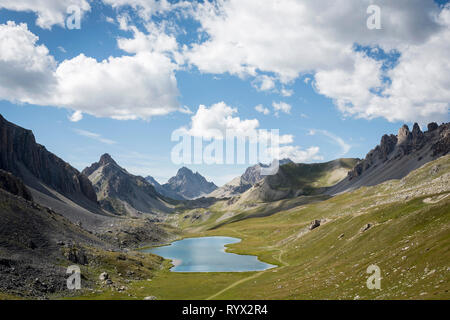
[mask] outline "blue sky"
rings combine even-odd
[[[367,30],[365,9],[371,2],[357,1],[350,7],[347,2],[335,17],[332,10],[309,3],[300,12],[309,11],[309,16],[329,19],[319,23],[314,18],[281,16],[297,9],[298,2],[286,0],[282,7],[270,8],[279,13],[272,16],[273,21],[264,16],[272,11],[253,10],[250,0],[246,6],[231,0],[214,4],[219,11],[210,11],[209,4],[128,0],[63,0],[66,4],[89,5],[89,10],[84,11],[80,30],[69,30],[64,26],[65,8],[48,1],[48,7],[36,8],[31,1],[19,0],[23,7],[14,7],[14,1],[0,0],[0,112],[7,120],[34,131],[37,141],[80,170],[98,159],[102,153],[110,153],[124,168],[138,175],[151,175],[162,183],[175,174],[179,166],[171,162],[171,151],[175,144],[170,138],[173,131],[183,127],[197,132],[215,126],[194,121],[201,104],[208,109],[222,102],[224,122],[228,126],[242,126],[246,120],[258,120],[258,129],[280,129],[280,134],[293,136],[286,151],[304,162],[328,161],[339,157],[362,157],[379,143],[382,134],[395,133],[404,122],[411,125],[415,120],[423,126],[429,121],[448,121],[449,38],[450,9],[444,5],[448,1],[400,1],[400,5],[380,0],[383,30]],[[188,165],[220,186],[242,173],[248,165]],[[25,48],[24,42],[12,44],[4,39],[26,39],[26,49],[10,55],[7,47]],[[279,103],[290,106],[284,110],[275,110],[274,105]],[[400,27],[389,24],[392,16],[405,20],[396,20]],[[432,63],[424,58],[429,51],[434,55]],[[46,23],[39,22],[36,18],[47,15]],[[268,114],[258,112],[255,107],[260,105]],[[234,108],[230,115],[223,106]],[[29,35],[36,35],[39,39],[33,42]],[[77,110],[82,117],[72,117]],[[128,85],[134,79],[144,80]],[[29,61],[37,61],[31,69]],[[94,76],[99,81],[90,83]],[[258,25],[258,19],[267,23]],[[113,63],[110,57],[120,59]],[[118,114],[127,114],[120,120]],[[125,39],[121,46],[118,39]]]

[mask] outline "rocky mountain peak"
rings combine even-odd
[[[431,122],[433,123],[429,123],[427,127],[429,132],[433,131],[437,129],[438,129],[439,126],[438,125],[436,122]]]
[[[407,142],[410,137],[411,131],[410,133],[409,127],[405,124],[399,129],[397,137],[398,140],[398,144],[401,144]]]
[[[444,155],[448,153],[450,149],[450,125],[449,123],[438,126],[435,122],[428,124],[428,131],[422,132],[418,124],[414,123],[412,132],[407,125],[403,125],[399,130],[397,136],[393,135],[384,135],[381,140],[381,143],[367,154],[365,159],[358,163],[353,170],[349,172],[349,180],[362,176],[367,171],[371,171],[382,167],[389,162],[401,164],[403,158],[405,162],[417,158],[411,166],[412,170],[394,170],[400,177],[417,168],[418,165],[432,160],[438,156]],[[397,178],[397,175],[393,174],[393,178]],[[404,171],[405,174],[399,174]]]
[[[176,176],[179,176],[194,175],[194,172],[186,167],[183,167],[179,169]]]
[[[99,163],[101,166],[109,164],[117,165],[117,164],[111,156],[107,153],[104,153],[100,158]]]
[[[213,183],[206,180],[202,175],[197,172],[195,173],[187,167],[181,167],[178,171],[176,176],[169,179],[168,183],[164,184],[163,187],[168,191],[177,193],[187,199],[194,199],[202,196],[208,194],[217,189],[217,186]]]
[[[142,177],[133,175],[129,173],[123,168],[115,162],[109,154],[103,154],[98,162],[94,163],[89,167],[82,171],[90,179],[93,184],[101,206],[106,210],[114,214],[134,216],[149,213],[167,212],[171,211],[151,183]]]

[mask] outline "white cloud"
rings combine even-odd
[[[319,93],[334,99],[339,109],[344,112],[346,111],[350,112],[350,105],[360,106],[366,109],[366,104],[372,95],[371,90],[382,86],[381,63],[374,60],[361,53],[354,53],[354,66],[350,70],[339,68],[323,71],[318,71],[315,76],[315,87]]]
[[[265,75],[260,75],[262,76],[258,76],[252,83],[253,86],[259,91],[269,91],[274,89],[275,87],[275,79],[272,77]]]
[[[259,126],[259,121],[256,119],[250,119],[242,120],[238,117],[234,117],[238,110],[227,105],[223,102],[220,102],[213,105],[209,108],[203,105],[200,105],[196,113],[191,117],[191,127],[187,129],[187,133],[193,136],[203,137],[205,138],[224,137],[227,132],[239,136],[251,136]]]
[[[82,120],[83,119],[83,115],[81,111],[75,111],[69,118],[70,121],[73,122],[78,122]]]
[[[106,22],[113,24],[115,23],[115,20],[111,17],[108,16],[105,18]]]
[[[188,8],[192,5],[187,1],[179,1],[175,3],[172,3],[166,0],[101,0],[106,4],[110,5],[114,8],[122,8],[128,6],[135,10],[139,15],[142,19],[149,20],[153,15],[161,14],[178,9]]]
[[[279,112],[284,112],[282,113],[290,114],[292,107],[292,106],[284,102],[273,102],[272,106],[273,106],[275,113],[276,116],[279,116]]]
[[[62,107],[99,117],[110,117],[116,119],[147,119],[153,116],[163,115],[176,111],[187,112],[177,104],[178,91],[175,73],[177,66],[170,57],[159,51],[159,46],[152,51],[146,50],[142,51],[138,50],[136,54],[131,56],[113,57],[100,61],[86,56],[82,54],[70,60],[65,60],[58,65],[45,46],[37,44],[38,38],[28,30],[26,24],[17,25],[13,22],[9,22],[5,25],[0,25],[0,99],[24,103]]]
[[[308,73],[316,78],[317,91],[335,100],[339,109],[346,114],[366,118],[384,117],[390,121],[399,120],[408,121],[447,117],[448,111],[448,62],[448,35],[449,23],[443,17],[449,9],[440,9],[433,0],[381,0],[376,3],[382,8],[382,30],[369,30],[366,26],[366,10],[371,1],[349,0],[316,1],[312,0],[267,0],[263,7],[258,0],[233,0],[199,3],[194,15],[207,35],[206,40],[195,43],[185,51],[186,59],[202,72],[218,74],[228,73],[243,77],[251,76],[257,79],[264,73],[273,73],[276,79],[286,84]],[[387,74],[393,83],[385,92],[389,99],[372,93],[374,88],[382,84],[380,64],[372,59],[355,52],[354,43],[364,46],[378,47],[386,51],[394,49],[401,53],[400,64]],[[338,79],[346,79],[349,83],[340,83]],[[435,17],[442,11],[440,21]],[[426,59],[431,55],[435,59]]]
[[[294,91],[292,90],[287,89],[283,88],[281,90],[281,95],[285,97],[291,97],[293,95]]]
[[[323,135],[329,138],[341,148],[341,153],[337,157],[341,157],[345,155],[350,151],[351,147],[352,146],[347,143],[340,137],[326,130],[319,130],[313,129],[309,131],[309,135],[315,135],[318,133]]]
[[[116,142],[112,140],[104,138],[100,135],[99,134],[84,130],[78,129],[74,129],[75,132],[79,135],[92,139],[96,140],[102,143],[112,145],[112,144],[116,144]]]
[[[259,128],[259,121],[256,119],[244,119],[234,116],[238,110],[227,105],[223,102],[220,102],[208,107],[201,105],[196,114],[192,116],[191,123],[189,128],[184,127],[179,129],[180,133],[184,133],[192,136],[201,137],[208,139],[212,138],[221,139],[228,133],[243,138],[253,136]],[[287,158],[300,162],[319,160],[323,159],[319,154],[319,147],[313,147],[303,150],[298,146],[294,146],[294,135],[284,134],[286,135],[279,135],[279,145],[278,150],[268,149],[269,154],[279,154],[280,159]],[[260,139],[269,139],[270,132],[262,130],[258,132]]]
[[[26,24],[16,24],[12,21],[5,24],[0,24],[0,98],[15,102],[31,103],[35,101],[45,100],[50,98],[52,89],[56,86],[56,80],[53,75],[57,65],[55,59],[49,55],[49,51],[45,46],[36,44],[39,38],[29,31]]]
[[[89,11],[91,10],[88,0],[0,0],[0,9],[4,8],[9,10],[18,11],[28,11],[35,12],[37,16],[36,24],[42,28],[49,29],[54,25],[64,26],[67,15],[68,17],[67,11],[70,6],[75,6],[80,8],[81,13]]]
[[[182,54],[179,51],[179,46],[175,36],[169,33],[165,24],[158,25],[154,23],[149,23],[145,25],[147,33],[142,32],[134,26],[127,26],[126,29],[133,32],[133,38],[118,38],[118,47],[126,52],[136,54],[140,52],[157,52],[169,56],[180,65],[184,63]]]
[[[319,147],[311,147],[307,149],[303,150],[297,146],[287,145],[289,146],[280,146],[278,152],[274,154],[279,154],[279,159],[290,159],[297,163],[315,161],[321,161],[324,159],[323,156],[319,155],[320,150]],[[274,152],[272,150],[268,152]]]
[[[270,114],[270,110],[262,105],[260,104],[261,105],[257,105],[255,108],[256,111],[265,115],[266,115]]]
[[[112,58],[99,62],[92,58],[81,55],[73,59],[62,62],[55,73],[59,83],[58,92],[58,99],[52,104],[72,108],[76,108],[85,113],[100,117],[109,117],[122,120],[143,118],[147,119],[153,116],[164,115],[180,109],[176,98],[178,94],[177,83],[174,73],[175,66],[168,58],[161,54],[148,52],[135,55]]]
[[[382,71],[380,63],[360,53],[356,53],[354,66],[351,70],[337,69],[318,72],[315,77],[318,92],[334,99],[339,109],[347,115],[370,119],[382,116],[390,121],[403,121],[412,122],[417,121],[423,124],[429,121],[448,121],[450,94],[450,65],[449,61],[450,43],[450,5],[441,14],[438,21],[445,27],[431,37],[423,43],[408,46],[402,49],[401,56],[396,67],[385,72]],[[391,79],[391,83],[382,82],[383,75]]]

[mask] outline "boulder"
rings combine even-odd
[[[144,300],[156,300],[158,299],[154,296],[148,296],[143,299]]]
[[[309,227],[309,230],[312,230],[320,226],[321,222],[321,220],[316,220],[312,221]]]
[[[105,280],[109,279],[109,274],[105,272],[104,272],[100,274],[99,279],[102,281],[107,281]]]
[[[369,223],[369,224],[364,225],[360,230],[361,234],[362,233],[366,231],[372,227],[372,224]]]

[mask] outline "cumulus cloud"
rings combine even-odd
[[[265,75],[260,75],[262,76],[258,76],[253,82],[252,85],[259,91],[269,91],[274,89],[275,87],[275,79],[272,77]]]
[[[276,116],[279,116],[279,112],[284,112],[282,113],[290,114],[292,107],[291,105],[284,102],[273,102],[272,106],[273,106],[275,113]]]
[[[293,95],[294,91],[289,89],[283,88],[281,90],[281,95],[285,97],[289,97]]]
[[[120,120],[139,119],[137,118],[147,119],[153,116],[164,115],[179,109],[176,98],[178,94],[177,83],[174,73],[175,67],[169,59],[163,55],[157,53],[145,52],[133,56],[113,57],[99,62],[92,58],[81,55],[61,63],[56,71],[56,77],[58,81],[58,92],[57,99],[51,104],[77,109],[83,112],[100,117],[109,117]]]
[[[0,99],[24,103],[62,107],[79,111],[77,118],[83,113],[101,117],[110,117],[116,119],[147,119],[153,116],[163,115],[176,111],[187,111],[178,105],[178,91],[175,73],[177,66],[170,57],[163,53],[160,46],[141,51],[137,49],[135,54],[119,57],[113,57],[100,61],[82,54],[70,60],[65,60],[58,65],[45,46],[36,44],[39,38],[29,31],[26,24],[17,25],[13,22],[9,22],[5,25],[0,25]],[[131,51],[136,47],[130,44],[126,45],[122,42],[123,46]]]
[[[257,82],[264,73],[274,74],[276,79],[284,84],[289,83],[305,74],[310,74],[318,91],[334,100],[341,111],[348,115],[365,118],[383,117],[391,121],[401,120],[406,121],[444,118],[448,113],[448,34],[449,24],[447,19],[449,7],[441,8],[432,0],[381,0],[376,3],[381,7],[382,21],[382,30],[369,30],[366,24],[367,16],[366,9],[373,1],[349,0],[316,1],[312,0],[267,0],[263,7],[258,0],[242,1],[238,0],[218,1],[199,3],[193,16],[199,21],[206,40],[195,43],[185,50],[185,58],[202,72],[215,74],[228,73],[242,77],[254,76]],[[389,52],[395,49],[400,55],[399,63],[385,74],[380,62],[355,50],[355,44],[379,49]],[[392,83],[384,80],[383,76],[389,78]]]
[[[67,14],[68,7],[75,6],[80,9],[80,14],[91,10],[88,0],[0,0],[0,10],[2,8],[15,11],[28,11],[35,12],[37,16],[36,24],[40,27],[45,29],[49,29],[54,25],[64,26]]]
[[[56,81],[54,74],[57,65],[55,59],[49,55],[48,49],[43,45],[37,45],[38,37],[29,31],[26,24],[17,24],[13,22],[9,22],[0,25],[0,98],[15,102],[32,103],[36,101],[39,102],[50,98],[52,89],[56,88]]]
[[[255,108],[256,111],[265,115],[266,115],[270,114],[270,110],[262,105],[260,104],[261,105],[257,105]]]
[[[403,48],[397,65],[393,68],[383,71],[381,62],[368,57],[362,53],[354,53],[354,67],[348,70],[340,68],[317,72],[315,76],[315,86],[320,93],[334,99],[340,111],[347,115],[370,119],[382,116],[390,121],[426,122],[439,120],[448,121],[450,94],[450,65],[449,61],[450,43],[450,5],[440,13],[438,20],[443,27],[440,31],[429,37],[427,41]],[[390,81],[382,80],[389,77]]]
[[[213,105],[209,108],[203,105],[199,106],[197,113],[192,116],[190,126],[180,128],[177,132],[197,137],[202,137],[206,139],[214,138],[219,139],[226,137],[226,134],[233,135],[239,138],[245,138],[253,136],[258,133],[260,138],[264,140],[270,140],[270,136],[271,132],[262,130],[257,132],[260,128],[258,119],[242,119],[236,116],[238,112],[237,108],[233,108],[227,105],[223,101]],[[279,144],[278,149],[268,148],[269,154],[279,154],[279,159],[288,158],[300,162],[319,160],[324,159],[319,155],[320,147],[311,147],[305,150],[298,146],[292,145],[294,142],[294,136],[289,134],[279,135]]]
[[[238,117],[234,116],[238,112],[237,108],[233,108],[227,105],[223,102],[220,102],[213,105],[209,108],[203,105],[200,105],[196,113],[192,116],[190,128],[185,130],[189,135],[207,138],[215,138],[224,137],[227,132],[237,136],[247,137],[253,135],[259,126],[259,121],[256,119],[248,119],[242,120]]]

